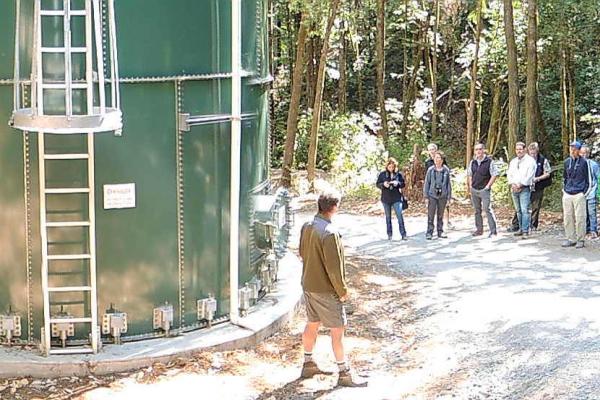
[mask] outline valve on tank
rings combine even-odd
[[[169,335],[174,319],[174,311],[173,306],[167,302],[165,304],[159,307],[153,309],[153,327],[155,330],[160,329],[164,331],[166,336],[170,336]]]
[[[6,340],[8,345],[10,346],[13,338],[21,336],[21,318],[18,314],[14,313],[10,307],[8,313],[0,316],[0,337],[4,337]]]
[[[246,284],[244,288],[239,289],[238,295],[239,299],[239,305],[240,315],[244,317],[247,316],[248,312],[250,308],[251,304],[252,289]]]
[[[197,300],[197,319],[200,321],[206,321],[210,328],[213,320],[217,310],[217,301],[211,294],[206,298]]]
[[[127,332],[128,326],[127,318],[127,314],[123,312],[114,309],[113,303],[106,311],[102,318],[102,335],[111,335],[113,338],[115,344],[121,344],[121,335]]]
[[[51,323],[51,336],[60,339],[62,347],[65,348],[66,344],[67,338],[75,336],[75,326],[73,322],[70,322],[73,320],[73,316],[68,313],[64,311],[63,307],[61,305],[61,311],[58,313],[52,316],[51,320],[56,321],[56,322]],[[59,321],[61,320],[66,320],[63,322]]]
[[[263,284],[263,288],[265,291],[265,293],[269,293],[271,290],[273,285],[273,281],[271,277],[271,271],[270,271],[268,262],[265,260],[261,263],[260,267],[259,274],[261,281]]]
[[[255,305],[257,303],[260,296],[260,292],[262,289],[262,284],[261,280],[254,277],[247,285],[251,291],[250,299],[251,303],[251,305]]]

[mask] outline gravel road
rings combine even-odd
[[[0,383],[0,399],[38,399],[42,398],[100,400],[178,398],[286,400],[315,399],[478,399],[577,400],[600,399],[600,245],[595,243],[582,250],[560,248],[561,238],[555,228],[522,241],[505,232],[495,239],[470,237],[472,221],[468,218],[456,219],[447,239],[424,240],[425,218],[416,216],[406,218],[409,241],[387,240],[383,217],[339,214],[334,222],[339,226],[347,250],[354,309],[347,332],[346,347],[354,369],[369,380],[368,388],[335,388],[335,375],[298,380],[301,362],[300,337],[304,321],[301,314],[283,331],[252,349],[221,353],[202,353],[193,359],[110,377],[40,381],[22,380]],[[314,356],[323,369],[335,370],[328,336],[320,335]],[[303,221],[312,217],[308,214],[298,214],[296,235]]]
[[[582,250],[560,248],[561,237],[552,232],[536,234],[522,241],[505,232],[495,239],[470,237],[471,220],[465,219],[456,222],[457,229],[449,232],[449,238],[426,241],[424,237],[425,218],[408,218],[409,242],[387,241],[382,218],[339,215],[336,221],[344,235],[344,243],[357,254],[383,259],[390,268],[411,277],[410,291],[414,294],[414,309],[417,317],[411,329],[416,333],[416,342],[405,356],[419,367],[409,369],[400,377],[380,381],[376,376],[371,378],[371,386],[384,385],[399,391],[385,394],[380,398],[470,399],[600,399],[600,252],[595,245]],[[374,398],[366,389],[363,398]],[[404,385],[394,385],[401,380]]]

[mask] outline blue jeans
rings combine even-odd
[[[594,232],[598,233],[597,210],[597,200],[595,196],[593,199],[587,199],[587,213],[586,232],[589,233]]]
[[[393,203],[395,204],[382,203],[384,208],[386,221],[387,233],[388,237],[392,237],[392,223],[391,219],[392,213],[392,207],[396,214],[400,233],[402,237],[406,237],[406,232],[402,212],[402,203],[400,202]]]
[[[528,233],[529,231],[530,218],[529,215],[529,209],[531,194],[530,187],[527,187],[522,189],[520,192],[516,193],[513,192],[512,195],[514,205],[517,215],[520,227],[520,231],[524,233]]]

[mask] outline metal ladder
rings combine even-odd
[[[42,330],[42,350],[46,355],[55,354],[96,353],[101,345],[98,323],[96,269],[95,206],[94,179],[94,134],[90,132],[82,132],[81,137],[86,139],[86,152],[48,152],[46,145],[47,134],[40,129],[38,140],[39,177],[40,189],[40,222],[42,253],[42,282],[44,313],[44,326]],[[67,117],[73,116],[73,90],[85,90],[87,110],[87,114],[92,115],[94,104],[94,84],[92,23],[94,27],[98,54],[102,54],[102,40],[101,13],[99,0],[85,0],[85,9],[71,10],[71,0],[63,0],[63,9],[46,10],[41,8],[42,0],[35,0],[34,17],[35,52],[34,59],[34,74],[37,74],[37,84],[33,86],[33,94],[37,100],[37,113],[45,116],[44,95],[47,90],[64,90],[65,98],[65,113]],[[76,163],[87,159],[87,184],[82,187],[49,187],[46,173],[47,163],[70,161]],[[47,207],[49,196],[82,196],[87,196],[88,217],[78,221],[56,220],[49,218]],[[49,236],[53,230],[83,229],[86,243],[81,254],[50,253]],[[89,268],[86,275],[88,282],[71,286],[49,284],[53,263],[62,261],[80,261],[83,268]],[[62,338],[63,348],[52,347],[52,328],[82,325],[89,325],[90,343],[86,345],[65,347],[66,337]],[[80,293],[89,305],[89,311],[84,307],[84,315],[76,316],[62,316],[53,309],[53,296],[62,293]],[[44,47],[42,37],[43,19],[62,17],[64,25],[64,47]],[[64,54],[64,81],[49,81],[44,78],[44,54]],[[73,17],[85,18],[85,47],[72,47],[71,24]],[[73,81],[72,54],[85,54],[86,61],[85,80]],[[105,108],[104,77],[103,68],[98,68],[97,77],[99,85],[98,96],[101,109]]]

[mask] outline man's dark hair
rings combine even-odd
[[[332,210],[333,206],[338,206],[341,200],[340,195],[332,192],[326,192],[328,193],[323,193],[319,196],[318,201],[318,208],[319,212],[323,212],[326,213]]]

